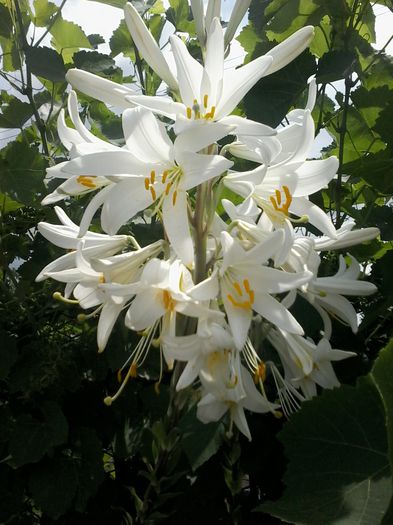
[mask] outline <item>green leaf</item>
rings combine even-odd
[[[2,193],[0,193],[0,214],[4,215],[11,212],[16,210],[24,206],[23,204],[13,200],[6,195]]]
[[[77,511],[81,512],[85,509],[88,499],[93,496],[104,479],[103,458],[102,444],[92,429],[86,428],[80,428],[78,434],[77,449],[80,459],[78,471],[78,489],[75,506]]]
[[[2,342],[2,346],[0,352],[0,380],[4,380],[7,376],[10,369],[17,359],[17,351],[16,338],[10,336],[2,330],[0,332],[0,339]]]
[[[99,44],[101,44],[105,43],[105,39],[99,34],[91,34],[87,36],[87,37],[91,45],[96,49]]]
[[[247,117],[269,125],[275,127],[281,122],[289,110],[295,103],[306,88],[308,79],[315,71],[315,60],[310,53],[304,52],[297,59],[293,61],[284,68],[269,76],[260,80],[248,93],[244,99],[244,103]]]
[[[62,55],[64,60],[66,63],[70,62],[75,51],[77,51],[81,48],[86,48],[91,49],[92,47],[87,37],[80,26],[70,21],[65,20],[59,16],[54,24],[51,28],[50,31],[53,37],[52,43],[57,51]]]
[[[29,46],[26,51],[26,62],[33,74],[39,77],[42,77],[53,82],[64,82],[66,70],[62,56],[53,49],[46,47],[35,47]]]
[[[356,61],[356,56],[354,52],[339,50],[333,50],[325,53],[319,61],[317,74],[316,77],[318,83],[327,83],[342,79],[352,70],[355,59]]]
[[[377,359],[371,372],[371,377],[375,384],[381,397],[385,409],[386,421],[386,425],[388,437],[389,458],[392,471],[393,469],[393,383],[392,379],[393,363],[393,339],[379,354]]]
[[[203,424],[196,417],[196,409],[192,409],[185,416],[180,423],[180,427],[184,434],[181,443],[193,471],[202,465],[212,457],[218,450],[222,442],[224,434],[224,426],[222,422]]]
[[[33,113],[33,110],[30,104],[22,101],[15,97],[12,97],[7,104],[1,106],[0,122],[0,128],[22,128],[25,123],[30,119]]]
[[[11,37],[13,25],[9,10],[8,9],[5,5],[1,4],[0,5],[0,36],[7,38]]]
[[[111,37],[109,42],[111,51],[111,56],[115,57],[121,53],[128,57],[133,61],[135,61],[135,54],[133,46],[133,42],[127,27],[124,19],[122,19],[117,29],[113,33]]]
[[[28,414],[23,414],[17,418],[12,434],[10,438],[9,452],[12,457],[10,462],[13,467],[19,467],[25,464],[38,462],[51,447],[51,436],[49,428],[43,423],[34,418]]]
[[[16,141],[11,143],[1,150],[0,155],[0,185],[3,191],[12,199],[25,205],[37,205],[43,197],[46,191],[43,182],[44,174],[46,163],[37,146]]]
[[[45,419],[45,421],[49,431],[51,440],[51,446],[57,446],[64,443],[67,439],[68,435],[68,424],[66,419],[63,413],[58,404],[53,401],[45,401],[42,406],[41,409]]]
[[[90,0],[88,1],[93,1],[104,4],[114,7],[118,8],[123,9],[125,5],[127,2],[127,0]]]
[[[286,489],[281,499],[273,503],[266,503],[257,509],[298,525],[379,525],[388,507],[391,495],[391,473],[387,451],[385,420],[384,410],[378,393],[371,380],[366,378],[358,382],[356,387],[343,385],[338,389],[324,392],[321,396],[303,404],[302,409],[292,417],[280,435],[289,463],[284,479]]]
[[[34,470],[31,475],[29,481],[29,486],[34,500],[49,517],[56,519],[65,513],[70,508],[77,489],[78,479],[76,466],[68,459],[62,459],[48,461]]]
[[[74,64],[78,69],[82,69],[95,74],[106,72],[110,73],[111,69],[116,67],[115,61],[111,58],[106,55],[101,54],[96,51],[80,51],[75,53],[73,57]]]
[[[12,72],[20,69],[21,66],[20,57],[17,44],[14,38],[5,38],[0,36],[0,46],[2,53],[2,69],[6,72]]]
[[[195,34],[194,23],[189,20],[190,12],[189,4],[187,0],[169,0],[170,8],[166,11],[167,18],[175,27],[177,31],[181,31],[186,32],[190,34]]]
[[[58,7],[54,3],[47,0],[34,0],[33,4],[35,13],[34,18],[34,25],[41,27],[46,27],[53,15],[58,11]]]

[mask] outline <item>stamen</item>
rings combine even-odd
[[[254,373],[254,380],[255,384],[258,384],[260,380],[263,382],[266,380],[266,366],[264,362],[262,361],[260,361]]]
[[[156,192],[153,186],[150,186],[150,190],[153,202],[154,201],[155,201],[157,197],[156,194]]]
[[[150,174],[150,178],[151,184],[154,184],[155,180],[156,174],[154,170],[152,170]]]
[[[172,181],[170,181],[166,186],[165,191],[165,192],[166,197],[169,193],[172,185]]]
[[[275,190],[276,200],[278,205],[281,205],[281,192],[277,189]]]
[[[169,173],[169,171],[167,170],[165,170],[162,175],[162,184],[165,184],[167,177]]]
[[[79,304],[79,300],[75,300],[69,299],[65,297],[59,292],[54,292],[52,296],[53,298],[54,299],[63,302],[67,304]]]
[[[286,198],[285,203],[282,203],[282,197],[281,193],[277,188],[275,191],[275,196],[270,196],[269,199],[275,210],[283,213],[288,216],[289,214],[289,208],[292,202],[292,197],[290,193],[289,188],[285,185],[283,185],[283,191]]]
[[[238,282],[234,282],[233,285],[239,295],[242,296],[243,294],[242,289],[239,283]]]
[[[187,107],[186,111],[187,113],[187,118],[190,119],[192,118],[192,109],[191,107]]]
[[[145,188],[148,192],[150,185],[150,179],[148,178],[145,178],[144,180]]]
[[[173,206],[175,206],[177,197],[177,190],[175,190],[172,197],[172,202]]]
[[[81,176],[77,177],[77,182],[82,185],[89,188],[95,188],[98,186],[92,181],[97,177],[93,176]]]
[[[105,278],[103,274],[101,274],[98,280],[100,284],[104,284],[106,282]]]
[[[227,297],[233,306],[247,310],[251,309],[251,303],[250,301],[246,301],[240,302],[235,300],[231,294],[227,294]]]
[[[215,114],[216,107],[214,106],[212,106],[210,113],[210,118],[213,119]]]
[[[168,311],[173,311],[175,307],[175,302],[172,298],[170,293],[166,290],[163,290],[162,299],[164,304],[164,308]]]
[[[203,100],[204,107],[207,108],[208,104],[208,94],[205,94]]]

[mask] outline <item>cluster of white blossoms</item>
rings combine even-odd
[[[104,400],[110,405],[131,377],[137,377],[150,348],[170,371],[178,363],[177,391],[192,385],[201,392],[196,414],[202,422],[218,421],[228,410],[231,423],[251,439],[244,410],[290,414],[302,401],[315,395],[318,387],[331,388],[339,384],[331,364],[354,354],[330,348],[331,315],[357,331],[358,316],[346,296],[373,294],[375,285],[359,280],[360,266],[352,256],[341,257],[336,275],[318,277],[322,251],[342,249],[379,235],[376,228],[354,230],[351,222],[336,230],[327,214],[308,199],[333,179],[339,166],[336,157],[307,161],[314,139],[314,124],[311,115],[316,96],[315,80],[310,80],[307,107],[291,111],[278,129],[231,114],[248,91],[259,79],[285,66],[308,46],[313,36],[313,27],[302,28],[268,53],[235,70],[224,69],[224,57],[236,29],[250,2],[237,1],[225,33],[220,22],[219,2],[210,0],[206,14],[201,0],[190,2],[203,58],[202,64],[191,56],[182,37],[171,35],[170,43],[176,70],[175,74],[135,8],[128,3],[125,9],[126,22],[141,55],[168,87],[168,96],[147,96],[81,70],[69,70],[67,78],[76,89],[124,110],[122,116],[125,145],[120,147],[95,137],[81,121],[75,91],[69,92],[68,113],[74,127],[67,126],[63,110],[58,119],[58,134],[71,159],[48,169],[48,177],[62,179],[60,186],[42,201],[48,205],[72,196],[92,194],[79,225],[72,222],[61,208],[55,207],[61,225],[39,223],[40,234],[68,252],[45,267],[36,279],[51,278],[66,284],[63,299],[90,311],[83,319],[99,315],[97,335],[99,352],[104,350],[118,316],[140,338],[124,367],[127,371],[117,394]],[[290,310],[298,295],[308,302],[321,317],[321,339],[315,342],[308,338]],[[163,224],[164,238],[142,248],[129,232],[133,221],[155,217]],[[236,157],[254,162],[255,168],[245,172],[234,171]],[[88,231],[92,220],[99,210],[103,233]],[[323,235],[319,237],[305,234],[305,223],[310,223]],[[276,357],[264,360],[264,344],[276,350]],[[227,195],[236,195],[236,203],[219,197],[225,187]],[[266,380],[277,389],[267,397]]]

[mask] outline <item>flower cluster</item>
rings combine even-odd
[[[52,278],[65,284],[64,295],[56,295],[91,312],[81,318],[99,316],[97,335],[99,352],[103,351],[119,315],[139,339],[124,367],[127,371],[117,394],[104,400],[109,406],[132,377],[137,377],[151,347],[160,354],[167,370],[178,366],[177,391],[194,385],[199,389],[198,417],[202,422],[216,421],[229,411],[230,421],[251,439],[244,410],[290,414],[304,400],[315,395],[318,387],[331,388],[339,384],[331,364],[354,354],[331,348],[332,315],[356,331],[359,318],[346,296],[371,294],[376,290],[373,284],[359,280],[360,266],[352,256],[340,256],[337,274],[323,277],[318,275],[322,251],[342,249],[379,235],[376,227],[356,231],[349,222],[337,231],[328,215],[308,198],[332,181],[339,165],[336,157],[308,161],[314,138],[314,124],[311,114],[316,98],[315,80],[311,78],[306,108],[292,110],[278,129],[232,114],[244,95],[259,79],[282,68],[308,46],[313,36],[313,27],[304,27],[266,54],[233,71],[224,69],[224,55],[250,2],[237,0],[225,34],[213,1],[205,14],[202,0],[192,0],[191,5],[203,58],[201,62],[191,56],[182,38],[173,34],[169,39],[176,68],[175,74],[135,8],[128,3],[125,9],[126,22],[140,54],[167,85],[169,96],[148,96],[80,70],[69,70],[67,77],[74,88],[123,109],[122,119],[125,143],[120,147],[100,139],[90,132],[80,118],[75,91],[69,92],[68,113],[74,127],[67,126],[63,110],[58,117],[58,134],[71,158],[48,169],[48,178],[62,180],[56,189],[44,199],[44,205],[59,202],[71,196],[92,195],[77,226],[58,205],[55,209],[61,224],[39,223],[40,234],[68,252],[44,268],[36,279]],[[291,309],[296,299],[308,302],[321,318],[321,338],[316,343],[307,337]],[[133,222],[142,221],[162,221],[163,238],[142,247],[130,233]],[[99,210],[102,233],[89,231],[93,219]],[[247,171],[236,171],[236,159],[246,159],[253,168]],[[311,224],[322,236],[307,234],[307,223]],[[269,359],[264,357],[266,345],[269,349]],[[277,389],[266,388],[267,381]]]

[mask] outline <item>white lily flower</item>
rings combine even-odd
[[[142,56],[150,66],[164,82],[168,85],[171,90],[176,92],[178,89],[178,85],[177,81],[173,75],[167,62],[156,41],[146,26],[143,20],[136,9],[131,3],[127,3],[124,8],[125,18],[126,23],[134,42]]]
[[[104,230],[113,235],[124,224],[139,212],[156,203],[156,209],[162,209],[164,227],[174,250],[187,266],[192,266],[194,259],[193,246],[189,230],[187,206],[187,190],[218,176],[232,166],[232,162],[218,155],[207,155],[195,153],[226,135],[232,128],[218,123],[207,130],[185,132],[172,143],[167,134],[164,127],[149,110],[139,107],[126,110],[123,114],[123,125],[126,141],[126,148],[117,148],[111,151],[96,152],[78,157],[59,166],[61,171],[78,178],[88,178],[84,174],[89,173],[89,181],[93,176],[98,179],[103,178],[110,182],[110,186],[99,192],[86,209],[81,222],[81,235],[86,231],[95,212],[102,204],[101,223]]]
[[[349,221],[336,231],[337,239],[332,239],[326,236],[319,237],[315,239],[315,247],[317,251],[334,250],[338,250],[369,241],[375,238],[380,234],[380,230],[375,227],[362,228],[354,231],[355,222]]]
[[[329,341],[325,338],[321,339],[317,345],[309,339],[280,330],[269,334],[269,339],[275,347],[279,354],[283,364],[285,372],[285,379],[297,388],[301,389],[306,399],[309,399],[317,394],[316,384],[326,389],[331,389],[340,385],[332,366],[331,362],[345,359],[356,355],[355,353],[331,348]]]
[[[258,313],[268,321],[293,333],[303,334],[303,329],[288,310],[271,295],[285,292],[298,287],[309,281],[312,276],[311,272],[291,273],[265,266],[280,247],[282,240],[282,233],[278,231],[271,234],[266,240],[247,251],[227,232],[221,232],[221,240],[223,255],[222,261],[218,261],[214,272],[209,278],[195,286],[190,293],[194,297],[204,299],[216,297],[220,288],[221,296],[237,349],[241,350],[245,343],[254,311]]]
[[[216,120],[229,125],[237,123],[242,126],[245,134],[248,125],[247,120],[236,117],[228,117],[244,96],[261,77],[282,67],[298,54],[306,48],[313,35],[313,27],[303,28],[268,53],[233,71],[224,69],[224,37],[222,28],[218,18],[214,18],[211,24],[206,26],[208,32],[207,37],[204,67],[190,55],[185,44],[179,37],[172,35],[170,38],[172,50],[177,68],[177,76],[182,103],[174,102],[170,99],[144,96],[125,96],[130,103],[139,104],[176,121],[176,129],[178,133],[192,125],[199,125]],[[252,127],[257,128],[259,123],[251,123]]]
[[[126,314],[126,326],[137,331],[144,330],[154,325],[162,317],[162,326],[161,333],[174,336],[176,327],[176,314],[180,313],[187,316],[196,318],[216,316],[221,320],[222,312],[214,312],[198,301],[189,296],[187,292],[193,285],[190,272],[178,259],[172,262],[152,258],[145,266],[138,282],[128,287],[127,292],[135,294],[133,301]]]
[[[235,346],[233,338],[228,326],[225,324],[219,324],[209,319],[199,319],[198,328],[195,334],[183,336],[164,336],[162,339],[162,346],[164,355],[167,361],[174,360],[185,362],[187,363],[177,383],[176,388],[178,390],[185,388],[192,384],[197,377],[201,369],[205,364],[206,357],[210,354],[217,351],[234,350]]]
[[[224,43],[226,48],[230,44],[235,35],[237,29],[239,25],[243,19],[251,3],[251,0],[236,0],[235,4],[232,10],[228,24],[226,29]]]
[[[323,312],[325,311],[332,315],[351,327],[352,331],[356,334],[358,327],[358,317],[356,311],[348,299],[342,295],[357,296],[368,296],[378,291],[375,285],[366,281],[359,281],[360,271],[360,266],[354,257],[350,256],[351,264],[347,267],[344,257],[340,255],[338,272],[334,276],[324,277],[317,277],[310,281],[302,294],[317,310],[323,318],[324,324],[325,337],[329,338],[331,331],[331,324],[330,320]],[[315,269],[313,274],[317,275],[317,269]]]
[[[197,418],[206,423],[219,420],[229,410],[231,420],[246,437],[251,441],[251,436],[245,415],[244,408],[259,413],[273,412],[278,406],[269,402],[258,392],[248,371],[240,362],[240,356],[238,352],[226,349],[222,351],[216,351],[206,356],[204,367],[200,371],[200,378],[203,388],[203,396],[197,407]]]

